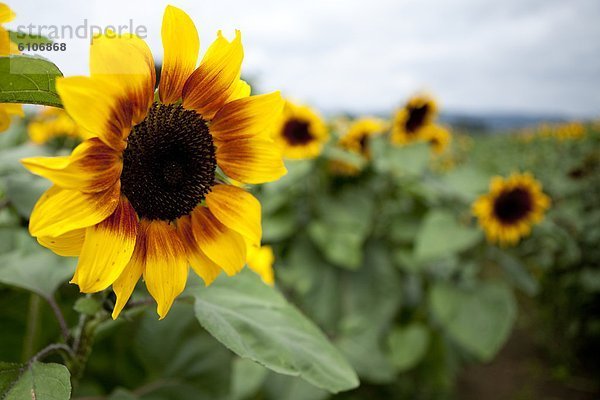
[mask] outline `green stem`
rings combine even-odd
[[[31,293],[30,297],[28,315],[24,340],[22,356],[22,360],[28,360],[33,356],[35,344],[38,335],[39,319],[41,301],[39,295]]]

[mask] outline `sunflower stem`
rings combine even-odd
[[[62,335],[65,342],[68,342],[70,338],[70,331],[63,314],[59,306],[52,295],[45,298],[52,309],[59,324]]]
[[[108,318],[107,313],[98,313],[95,317],[90,319],[85,315],[81,315],[72,348],[73,350],[73,355],[67,366],[71,374],[72,385],[75,387],[82,376],[89,357],[91,354],[97,328],[99,324]]]

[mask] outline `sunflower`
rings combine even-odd
[[[435,102],[431,97],[423,95],[411,97],[404,107],[396,112],[393,123],[391,140],[394,144],[403,145],[418,141],[423,139],[423,134],[425,129],[435,118],[437,111],[437,106]]]
[[[281,155],[269,135],[284,105],[279,92],[251,97],[249,85],[240,79],[243,50],[240,31],[231,42],[219,32],[197,67],[199,40],[196,28],[190,17],[178,8],[167,6],[162,22],[163,66],[157,97],[154,92],[156,78],[153,57],[146,43],[135,35],[99,35],[93,39],[90,55],[91,77],[70,77],[58,79],[56,85],[66,111],[91,136],[66,157],[24,159],[23,163],[31,172],[50,179],[54,184],[38,201],[31,213],[29,231],[41,244],[64,256],[79,256],[78,264],[72,280],[85,293],[99,292],[111,286],[117,297],[113,318],[117,317],[130,297],[138,280],[143,277],[148,291],[157,303],[157,312],[161,319],[166,316],[175,298],[185,289],[189,266],[209,285],[223,269],[227,275],[234,275],[242,269],[247,259],[248,248],[261,246],[261,206],[257,199],[243,189],[229,184],[228,177],[244,183],[253,184],[276,180],[286,173]]]
[[[371,160],[371,153],[370,142],[372,137],[382,133],[386,129],[387,125],[385,121],[371,117],[366,117],[357,120],[351,123],[347,131],[338,141],[337,145],[344,150],[357,154],[367,160]],[[340,160],[333,160],[330,165],[333,172],[344,175],[355,175],[360,171],[356,166]]]
[[[495,177],[491,180],[489,193],[485,194],[475,201],[472,207],[472,212],[478,219],[480,225],[484,230],[489,241],[499,243],[503,245],[514,245],[523,237],[529,234],[533,224],[540,222],[543,218],[545,212],[550,206],[550,198],[542,192],[541,184],[529,173],[524,174],[514,174],[507,178]]]
[[[0,56],[6,56],[12,54],[19,54],[17,45],[10,40],[9,32],[1,26],[3,24],[9,22],[15,18],[15,14],[6,3],[0,3],[0,52]],[[10,126],[11,120],[11,116],[16,115],[22,117],[24,116],[22,105],[18,104],[4,103],[0,105],[0,132],[5,131]]]
[[[434,154],[438,155],[444,152],[450,143],[451,139],[451,135],[448,129],[436,124],[431,124],[424,128],[423,135],[422,135],[424,140],[429,143],[432,150]]]
[[[80,129],[73,119],[62,109],[50,107],[45,107],[34,119],[28,126],[28,133],[31,140],[37,144],[43,144],[54,138],[66,137],[76,139],[88,139],[88,134]]]
[[[307,106],[294,104],[287,100],[286,102],[283,113],[274,131],[274,137],[276,142],[282,150],[283,156],[290,159],[306,159],[313,158],[319,155],[325,142],[328,140],[328,131],[326,126],[321,117],[313,110]]]

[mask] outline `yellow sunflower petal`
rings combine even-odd
[[[125,146],[124,139],[130,131],[132,125],[131,118],[131,110],[122,106],[126,102],[120,100],[119,95],[120,89],[111,80],[98,78],[78,77],[69,77],[65,78],[58,78],[56,82],[56,88],[60,96],[66,111],[74,119],[77,124],[101,140],[107,145],[117,151],[123,150]]]
[[[82,143],[76,147],[71,156],[61,157],[35,157],[21,160],[22,164],[31,172],[50,180],[55,184],[66,189],[77,189],[83,192],[97,192],[105,190],[112,186],[120,176],[123,164],[119,154],[95,137]]]
[[[93,78],[101,77],[110,79],[120,88],[119,95],[120,108],[127,109],[133,120],[134,125],[142,121],[154,99],[155,75],[155,69],[153,57],[146,43],[140,38],[132,34],[117,35],[113,32],[107,32],[107,34],[94,37],[90,52],[90,71]]]
[[[226,103],[243,98],[250,96],[251,92],[251,86],[245,81],[240,79],[234,84],[235,86],[230,96],[227,100]]]
[[[216,155],[218,164],[229,177],[241,182],[251,184],[255,184],[274,181],[287,173],[280,151],[271,140],[259,138],[245,139],[234,140],[223,143],[217,147]]]
[[[0,3],[0,23],[6,23],[11,21],[15,18],[16,14],[12,11],[8,5],[4,3]]]
[[[166,103],[172,103],[181,98],[184,84],[196,67],[200,45],[197,30],[192,20],[186,13],[179,9],[169,5],[166,9],[164,14],[161,33],[164,51],[163,63],[159,88],[159,93],[161,102]]]
[[[137,283],[144,272],[146,261],[146,233],[149,222],[146,220],[140,220],[138,227],[134,250],[130,260],[122,272],[112,285],[112,288],[115,293],[117,298],[115,306],[112,313],[112,318],[116,319],[126,304],[134,290]]]
[[[192,268],[204,281],[207,286],[211,284],[221,272],[221,268],[205,255],[200,248],[196,239],[193,233],[191,219],[188,215],[178,219],[177,228],[179,236],[185,248],[188,261]]]
[[[268,94],[248,97],[236,100],[226,104],[221,110],[219,110],[212,121],[210,130],[212,134],[217,141],[223,141],[261,136],[265,138],[269,138],[274,124],[280,116],[284,103],[279,92],[276,92]]]
[[[200,113],[205,119],[211,119],[214,115],[233,94],[238,91],[238,83],[241,72],[241,65],[243,58],[243,50],[240,31],[236,31],[236,38],[230,42],[222,36],[220,31],[218,37],[208,49],[199,66],[188,79],[183,89],[183,106],[188,109],[193,109]]]
[[[242,269],[246,260],[246,244],[242,236],[233,230],[223,225],[207,208],[199,206],[192,212],[192,227],[194,235],[202,252],[229,275],[235,275]]]
[[[45,236],[37,238],[38,242],[43,246],[50,249],[56,254],[67,257],[74,257],[79,256],[84,242],[86,229],[82,228],[83,229],[77,229],[73,231],[67,232],[57,237],[53,237]]]
[[[240,188],[229,185],[216,185],[206,197],[206,204],[213,215],[223,224],[239,233],[245,237],[254,245],[259,245],[262,237],[261,218],[261,206],[259,201],[251,194]]]
[[[48,236],[57,237],[67,232],[91,226],[99,223],[111,215],[119,203],[120,187],[119,183],[105,191],[92,194],[86,194],[76,190],[68,190],[53,186],[44,193],[35,205],[30,217],[29,230],[32,236],[39,237]]]
[[[184,290],[188,274],[188,268],[185,253],[185,249],[174,227],[166,221],[156,220],[149,223],[147,230],[146,264],[144,273],[144,277],[148,290],[157,303],[157,312],[161,319],[166,316],[176,297]]]
[[[87,293],[97,292],[105,289],[109,286],[119,277],[131,258],[135,246],[138,224],[137,216],[134,209],[126,198],[121,196],[119,203],[112,215],[100,223],[86,229],[86,235],[75,274],[71,282],[77,284],[82,292]]]
[[[274,256],[272,248],[268,246],[257,247],[253,246],[249,246],[248,251],[247,264],[249,268],[260,276],[263,281],[270,286],[274,286],[274,274],[273,270]]]

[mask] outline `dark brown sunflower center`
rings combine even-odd
[[[360,137],[359,142],[360,149],[362,154],[365,154],[369,152],[370,147],[368,135],[365,133]]]
[[[419,107],[408,107],[408,117],[405,124],[405,130],[409,133],[413,133],[417,130],[424,125],[427,115],[429,111],[429,105],[425,104]]]
[[[289,119],[285,124],[283,128],[283,135],[289,144],[293,146],[296,145],[303,145],[311,142],[314,138],[309,128],[310,128],[309,124],[307,121],[296,119]]]
[[[494,202],[494,215],[502,222],[508,224],[514,223],[521,220],[529,214],[533,208],[533,200],[529,191],[523,188],[515,188],[499,195]]]
[[[200,115],[179,105],[165,105],[154,102],[145,120],[134,127],[128,138],[128,144],[123,153],[123,169],[121,177],[122,192],[128,199],[140,217],[149,219],[174,220],[191,212],[204,198],[214,184],[216,164],[214,144],[207,125]]]

